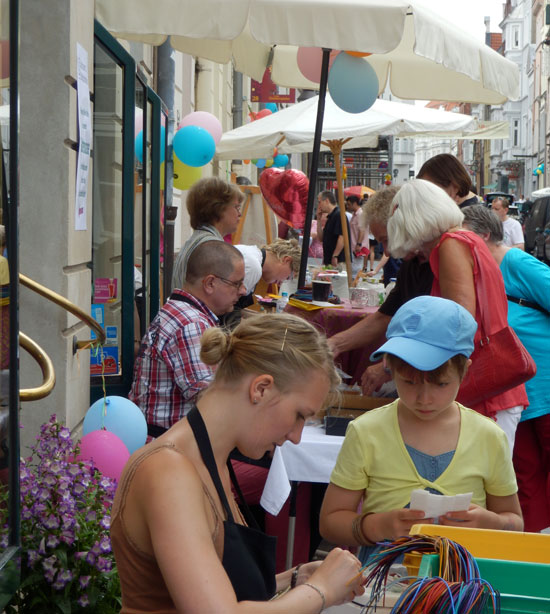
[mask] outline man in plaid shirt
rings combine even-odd
[[[182,289],[176,289],[151,323],[143,338],[134,368],[134,376],[129,398],[141,408],[146,418],[149,434],[154,437],[158,436],[180,419],[191,409],[199,392],[209,384],[213,373],[213,369],[200,361],[200,338],[205,329],[218,324],[218,316],[232,310],[239,297],[245,294],[243,257],[236,248],[222,241],[211,240],[199,245],[190,256],[187,267],[186,281]]]

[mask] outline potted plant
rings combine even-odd
[[[116,487],[115,481],[100,474],[90,462],[78,460],[78,446],[73,444],[70,431],[53,416],[43,425],[29,457],[22,460],[20,468],[21,516],[21,583],[18,591],[5,609],[8,614],[32,612],[66,614],[80,612],[108,614],[121,611],[120,587],[109,535],[111,508]],[[3,546],[7,546],[7,489],[2,489],[3,504],[0,508],[4,530]]]

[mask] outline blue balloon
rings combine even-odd
[[[137,135],[135,141],[135,155],[139,162],[143,164],[143,131],[140,131]],[[165,127],[161,125],[161,136],[159,145],[160,159],[161,165],[165,159],[165,147],[163,146],[165,143]]]
[[[208,163],[213,157],[215,153],[216,147],[214,139],[207,130],[199,126],[189,125],[178,130],[175,135],[173,141],[173,149],[175,154],[181,162],[189,166],[196,167],[201,167]]]
[[[265,104],[265,108],[268,109],[274,113],[278,111],[278,108],[276,103],[272,102],[269,102]]]
[[[159,145],[160,151],[160,164],[162,164],[165,160],[165,127],[161,125],[160,130],[160,141]]]
[[[273,166],[278,167],[283,167],[287,165],[289,163],[289,159],[288,155],[284,154],[278,154],[274,159]]]
[[[257,168],[264,168],[266,164],[266,159],[259,158],[261,159],[258,159],[256,163],[255,163]]]
[[[378,96],[379,82],[375,71],[366,59],[352,56],[342,51],[335,59],[329,72],[328,79],[328,88],[333,101],[343,110],[350,113],[361,113],[373,105]]]
[[[143,131],[140,131],[137,135],[135,141],[135,155],[137,159],[138,159],[140,163],[143,163]]]
[[[123,441],[131,454],[146,443],[147,431],[147,425],[144,415],[138,406],[126,398],[118,396],[109,396],[105,399],[100,398],[90,407],[85,416],[83,424],[83,435],[87,434],[104,428],[116,435]]]

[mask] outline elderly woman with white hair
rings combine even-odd
[[[507,302],[502,276],[484,241],[474,233],[461,228],[464,215],[446,192],[436,185],[425,180],[417,179],[408,182],[401,188],[392,201],[392,214],[388,221],[388,248],[392,256],[407,259],[415,256],[430,263],[434,278],[431,294],[452,300],[462,305],[474,316],[479,326],[475,339],[476,348],[472,356],[472,369],[476,368],[476,355],[481,337],[481,327],[488,336],[507,326]],[[471,408],[495,419],[507,434],[512,450],[517,425],[521,417],[521,412],[528,403],[524,385],[520,385],[479,402]],[[462,388],[456,400],[461,401]]]

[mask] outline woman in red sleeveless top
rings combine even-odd
[[[489,335],[507,326],[507,302],[502,275],[483,240],[472,232],[462,229],[461,224],[464,216],[456,204],[443,189],[428,181],[419,179],[407,182],[396,195],[392,204],[392,214],[388,222],[388,246],[392,256],[406,259],[416,256],[429,262],[434,276],[431,294],[453,300],[466,308],[484,328],[485,334]],[[483,401],[471,408],[485,415],[494,417],[506,433],[513,450],[515,431],[523,409],[528,403],[525,388],[522,384]],[[481,309],[491,314],[490,320],[482,320]],[[479,325],[474,342],[479,343],[481,334]],[[475,352],[470,369],[475,369]]]

